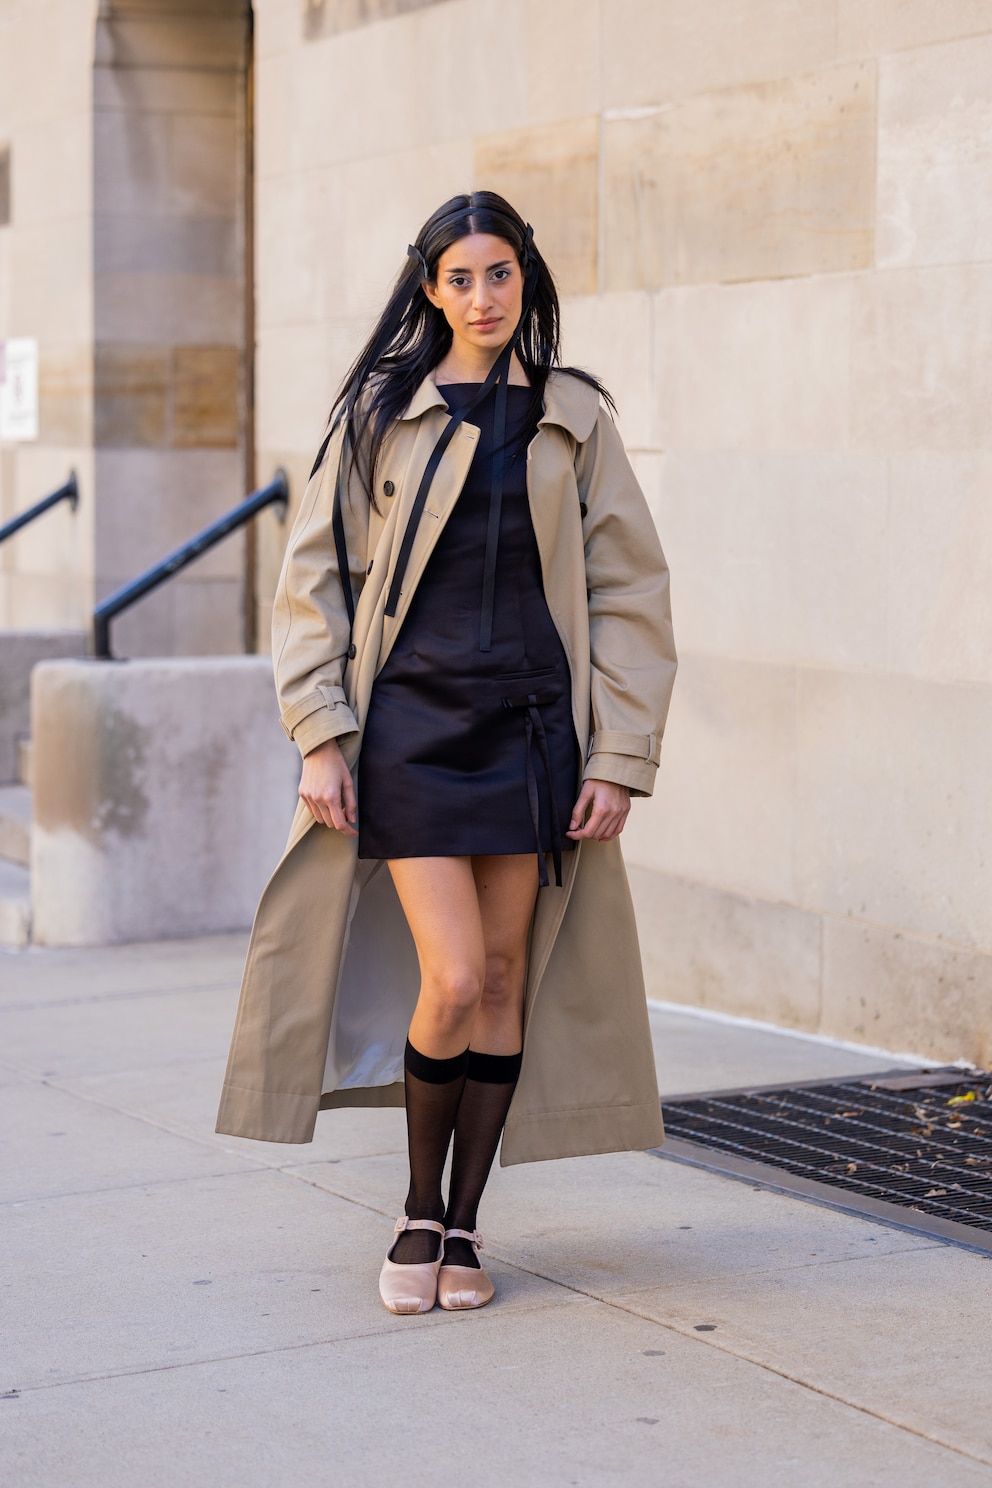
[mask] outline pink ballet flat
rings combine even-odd
[[[490,1278],[481,1268],[442,1264],[438,1273],[436,1299],[443,1310],[468,1310],[483,1307],[492,1300],[495,1290]],[[444,1230],[444,1238],[455,1237],[469,1241],[477,1255],[483,1244],[480,1233],[453,1228]]]
[[[402,1215],[396,1223],[394,1232],[398,1235],[408,1230],[432,1230],[440,1236],[437,1259],[428,1263],[395,1263],[390,1258],[395,1240],[383,1264],[379,1280],[380,1298],[391,1313],[402,1315],[422,1313],[432,1310],[437,1299],[438,1274],[444,1251],[444,1226],[439,1221],[411,1219]]]

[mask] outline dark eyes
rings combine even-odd
[[[457,275],[449,278],[448,282],[451,287],[458,288],[465,288],[470,286],[471,281],[467,276]],[[506,267],[494,270],[491,277],[494,282],[504,282],[511,276],[512,272],[511,268]]]

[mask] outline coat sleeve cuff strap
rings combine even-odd
[[[583,772],[583,780],[598,779],[625,786],[636,796],[650,796],[653,792],[657,769],[657,765],[648,759],[636,759],[629,755],[598,751],[590,755]]]
[[[630,756],[637,760],[646,760],[655,766],[659,764],[661,741],[660,736],[655,734],[640,734],[617,730],[603,729],[595,732],[590,741],[588,754],[601,753]]]
[[[287,736],[296,743],[304,757],[320,744],[330,739],[357,731],[357,720],[347,703],[343,688],[322,686],[286,709],[281,718],[282,727]]]

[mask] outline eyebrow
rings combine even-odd
[[[509,259],[505,259],[487,266],[486,271],[487,273],[499,268],[508,266],[512,261]],[[469,268],[461,267],[463,268],[452,267],[445,271],[448,274],[463,274],[472,272]]]

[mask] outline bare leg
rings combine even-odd
[[[516,1056],[522,1046],[522,1012],[528,936],[537,889],[534,856],[526,855],[392,860],[389,868],[417,948],[422,984],[408,1038],[414,1050],[431,1061],[455,1060],[470,1046],[483,1055]],[[445,1213],[441,1193],[441,1176],[465,1083],[463,1076],[439,1083],[422,1080],[408,1068],[405,1075],[411,1179],[405,1212],[412,1218],[443,1218]],[[474,1230],[476,1209],[496,1150],[515,1080],[472,1081],[468,1106],[459,1124],[452,1175],[451,1225]],[[397,1263],[429,1261],[435,1253],[432,1234],[414,1231],[400,1236],[391,1255]],[[474,1258],[467,1242],[454,1241],[455,1263],[473,1264]]]
[[[410,1027],[410,1041],[419,1052],[433,1059],[447,1059],[462,1053],[469,1045],[486,975],[486,950],[479,898],[470,857],[450,858],[396,859],[388,865],[417,950],[421,976],[420,994]]]
[[[534,854],[474,857],[472,861],[485,956],[485,975],[482,996],[472,1031],[471,1048],[490,1054],[515,1054],[521,1050],[523,998],[527,961],[528,938],[538,887]]]
[[[405,1212],[412,1218],[442,1220],[444,1213],[441,1177],[464,1084],[468,1046],[485,979],[485,950],[477,890],[469,858],[400,859],[390,862],[390,870],[419,954],[421,988],[409,1035],[405,1074],[410,1176]],[[401,1234],[390,1255],[397,1264],[431,1261],[437,1253],[437,1237],[430,1232],[412,1231]]]
[[[478,1207],[494,1159],[519,1072],[522,1043],[522,1016],[528,937],[537,890],[537,877],[533,855],[476,857],[473,861],[486,953],[486,974],[482,998],[473,1029],[467,1074],[456,1118],[449,1199],[445,1219],[446,1227],[475,1231]],[[476,1266],[477,1262],[470,1243],[455,1237],[446,1243],[445,1262],[454,1265]]]

